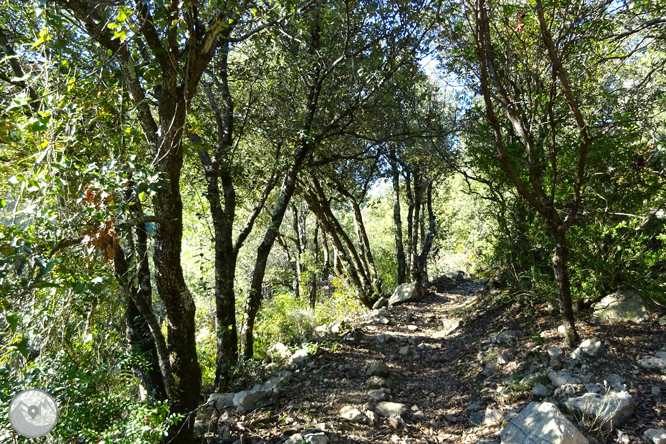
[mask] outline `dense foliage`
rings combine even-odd
[[[0,24],[0,407],[5,408],[17,391],[34,386],[51,392],[62,409],[59,424],[43,442],[154,443],[169,435],[170,442],[191,443],[194,413],[208,392],[229,388],[235,379],[259,369],[278,341],[294,348],[316,336],[316,327],[362,312],[403,282],[426,282],[459,270],[481,277],[494,277],[542,300],[556,302],[575,342],[575,311],[619,288],[632,286],[661,305],[666,302],[665,164],[666,23],[660,2],[608,1],[389,1],[183,2],[55,0],[31,3],[2,0]],[[5,417],[0,424],[0,441],[17,440]]]

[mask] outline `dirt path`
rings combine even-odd
[[[475,282],[457,282],[442,278],[433,285],[425,298],[418,303],[398,306],[379,312],[375,311],[322,342],[309,365],[296,370],[273,404],[245,415],[231,412],[224,418],[231,431],[229,439],[209,438],[203,442],[284,443],[292,435],[310,430],[322,430],[329,443],[498,443],[502,420],[475,426],[487,408],[506,414],[535,399],[530,386],[520,379],[525,375],[541,375],[541,381],[548,382],[543,376],[549,370],[545,351],[548,346],[557,345],[564,347],[553,322],[544,306],[532,307],[522,303],[500,303],[480,294],[482,286]],[[604,328],[581,328],[583,338],[592,335],[607,340],[609,356],[584,365],[581,371],[603,378],[610,371],[623,377],[637,402],[637,412],[619,434],[600,436],[599,442],[644,442],[639,438],[646,428],[664,427],[663,395],[666,391],[666,377],[638,371],[631,354],[655,350],[666,343],[666,330],[653,322],[640,327]],[[340,417],[340,408],[350,405],[363,413],[373,409],[376,404],[368,394],[366,369],[377,361],[385,362],[389,371],[390,393],[387,400],[404,404],[411,410],[405,417],[405,427],[393,428],[385,418],[363,419],[364,423],[354,423]],[[493,343],[493,336],[510,329],[517,332],[515,342],[505,345]],[[502,364],[484,368],[482,357],[490,354]]]

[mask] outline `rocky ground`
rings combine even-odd
[[[296,354],[264,384],[236,394],[213,394],[195,423],[204,443],[286,443],[290,444],[363,443],[580,443],[666,443],[666,412],[666,322],[656,314],[645,314],[643,323],[588,324],[592,312],[579,314],[578,330],[585,342],[576,350],[568,349],[546,304],[532,304],[529,294],[509,296],[475,282],[442,278],[432,284],[423,300],[373,311],[361,318],[333,327],[319,346]],[[550,436],[532,441],[527,429],[545,418],[567,437]]]

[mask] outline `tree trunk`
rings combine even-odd
[[[430,250],[432,246],[433,240],[436,234],[435,227],[436,229],[436,221],[432,206],[432,181],[429,181],[427,187],[427,205],[429,224],[428,232],[423,241],[422,250],[419,259],[419,271],[418,275],[420,280],[416,280],[420,285],[427,281],[427,261]]]
[[[411,248],[412,258],[411,262],[412,266],[411,273],[413,281],[421,282],[422,278],[420,275],[419,264],[419,248],[421,211],[423,191],[420,173],[417,171],[413,173],[414,207],[412,226],[412,244]]]
[[[406,267],[405,252],[404,252],[400,205],[400,180],[395,151],[393,151],[390,161],[392,170],[394,197],[393,211],[394,217],[395,239],[397,259],[397,285],[402,285],[405,281]]]
[[[261,303],[261,291],[269,254],[277,236],[283,219],[291,198],[295,189],[297,175],[301,168],[306,158],[311,153],[312,145],[303,141],[299,150],[282,183],[280,194],[273,210],[270,224],[258,249],[247,301],[245,307],[245,315],[242,328],[241,341],[245,360],[254,358],[253,330],[255,319]]]
[[[364,290],[367,286],[364,282],[360,272],[357,267],[357,261],[351,260],[340,238],[340,232],[341,228],[331,212],[324,207],[327,203],[323,204],[313,190],[304,193],[304,197],[310,209],[320,222],[323,231],[330,236],[335,250],[334,266],[338,275],[346,275],[358,292],[361,300],[366,306],[371,306],[370,300],[366,296]]]
[[[406,171],[406,178],[405,182],[406,188],[406,192],[408,204],[408,210],[407,221],[408,225],[407,244],[407,257],[406,272],[411,272],[414,254],[413,248],[414,244],[413,240],[414,238],[413,213],[414,215],[414,201],[412,192],[411,187],[410,173]]]
[[[553,227],[556,243],[552,261],[554,274],[558,289],[560,312],[561,313],[566,331],[565,337],[567,345],[574,348],[579,343],[579,337],[575,327],[575,322],[573,310],[569,276],[568,269],[568,248],[566,244],[566,233],[561,226]]]
[[[351,207],[352,205],[355,226],[365,263],[366,272],[371,280],[374,291],[377,297],[381,296],[382,292],[382,288],[381,281],[378,274],[376,266],[370,247],[369,241],[363,220],[360,207],[356,201],[350,196],[349,200]]]
[[[316,272],[317,271],[313,271],[311,281],[310,280],[309,297],[310,306],[313,310],[315,307],[318,288],[318,278]],[[319,234],[319,224],[315,223],[315,229],[313,239],[314,260],[315,268],[318,267],[320,260],[320,251],[318,238]]]
[[[295,298],[300,300],[301,290],[301,272],[302,274],[301,265],[301,241],[299,221],[299,214],[296,205],[292,203],[292,208],[293,216],[292,227],[294,232],[295,248],[295,283],[294,287],[295,291]]]
[[[125,314],[127,322],[127,334],[132,352],[141,355],[149,364],[148,369],[138,367],[134,369],[141,377],[143,384],[151,399],[158,400],[167,400],[167,391],[164,378],[161,371],[157,351],[157,346],[148,323],[130,295],[138,293],[137,288],[128,283],[132,278],[131,273],[122,248],[117,248],[114,260],[115,275],[128,294],[128,299]],[[166,356],[166,347],[164,351]]]

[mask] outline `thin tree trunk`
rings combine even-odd
[[[301,266],[301,241],[299,221],[299,216],[298,209],[294,203],[292,203],[292,210],[293,216],[292,227],[294,232],[295,250],[295,283],[294,287],[295,291],[295,298],[300,300],[300,296],[301,274],[302,273]]]
[[[411,272],[413,281],[420,282],[422,280],[419,269],[419,239],[422,198],[423,193],[422,184],[420,173],[417,171],[413,173],[414,182],[413,180],[414,198],[414,209],[412,227],[412,244],[411,248],[412,256],[412,268]]]
[[[400,201],[400,180],[395,151],[393,151],[390,160],[392,171],[394,198],[393,211],[394,217],[395,239],[397,259],[397,285],[401,285],[405,282],[406,264],[403,240]]]
[[[427,282],[427,261],[436,232],[435,230],[436,226],[436,221],[432,206],[432,181],[429,181],[427,187],[427,207],[429,223],[429,226],[427,234],[424,239],[421,253],[419,257],[419,276],[421,280],[416,282],[422,284]]]
[[[413,248],[414,229],[413,224],[414,204],[413,193],[412,195],[410,173],[406,171],[406,179],[405,181],[408,206],[407,224],[408,222],[407,247],[408,247],[407,256],[406,272],[409,271],[411,275],[411,272],[412,263],[414,255]]]
[[[566,332],[565,337],[567,345],[574,348],[579,342],[579,337],[575,325],[568,268],[568,248],[566,242],[566,233],[560,226],[552,228],[555,235],[556,245],[552,259],[552,263],[555,279],[558,287],[558,291],[560,310],[563,320]]]
[[[376,266],[370,247],[369,241],[363,220],[362,213],[359,205],[351,196],[349,200],[353,210],[354,221],[356,228],[357,235],[365,261],[366,271],[371,280],[373,288],[378,298],[382,293],[382,288],[381,281],[378,274]]]
[[[318,277],[315,270],[313,271],[311,281],[310,280],[309,297],[310,307],[314,310],[316,302],[318,287]],[[319,234],[319,224],[316,222],[313,240],[314,259],[315,269],[318,267],[320,260],[320,251],[318,238]]]
[[[117,248],[114,260],[114,268],[116,277],[126,291],[128,299],[125,315],[127,320],[127,334],[132,351],[141,355],[150,365],[149,369],[137,368],[146,389],[152,399],[159,400],[165,400],[168,395],[165,381],[169,378],[163,376],[161,369],[157,346],[153,334],[154,329],[159,326],[153,316],[153,329],[141,312],[146,310],[139,310],[134,300],[139,297],[139,291],[136,286],[129,284],[132,279],[131,271],[122,248]],[[162,356],[168,360],[168,354],[165,341],[162,335]]]
[[[326,211],[314,191],[304,192],[304,197],[310,209],[318,219],[324,232],[330,236],[335,249],[335,254],[334,263],[336,271],[340,274],[346,275],[353,285],[360,293],[361,301],[364,299],[363,293],[364,283],[356,266],[356,262],[350,259],[342,241],[340,239],[340,232],[341,228],[334,217],[330,211]],[[370,303],[368,299],[364,304],[367,305]]]
[[[241,341],[245,359],[252,359],[254,355],[253,332],[256,315],[261,305],[262,287],[269,254],[277,236],[283,219],[291,198],[295,189],[297,175],[301,168],[306,158],[311,153],[312,145],[303,141],[299,150],[282,183],[280,194],[274,207],[270,224],[258,249],[249,292],[245,308],[245,315],[242,328]]]

